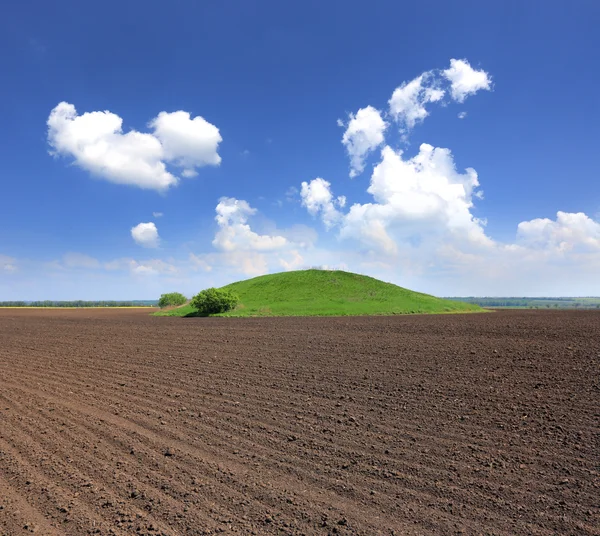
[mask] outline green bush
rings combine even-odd
[[[237,304],[239,300],[237,295],[230,291],[222,290],[214,288],[210,288],[202,291],[192,298],[191,305],[198,310],[199,313],[209,315],[223,313],[233,309]]]
[[[159,298],[158,304],[160,308],[164,308],[170,306],[179,306],[184,304],[187,302],[187,298],[183,294],[176,292],[164,294]]]

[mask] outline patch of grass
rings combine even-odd
[[[315,269],[272,274],[230,284],[221,288],[235,292],[240,297],[240,303],[236,309],[216,316],[238,317],[261,316],[335,316],[358,315],[381,315],[437,313],[478,312],[483,310],[478,306],[439,298],[416,292],[366,276],[342,271],[329,271]],[[190,304],[172,310],[154,313],[158,316],[177,316],[181,317],[200,316]]]

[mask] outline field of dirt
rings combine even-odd
[[[486,314],[368,318],[190,319],[150,317],[147,310],[30,310],[0,309],[0,534],[83,535],[315,534],[374,535],[480,534],[485,535],[600,535],[600,312],[505,311]]]

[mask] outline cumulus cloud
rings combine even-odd
[[[223,197],[219,202],[216,208],[216,220],[219,227],[212,244],[222,251],[268,251],[283,248],[287,243],[286,237],[277,235],[261,235],[253,231],[248,223],[248,219],[257,213],[256,209],[252,208],[245,200]]]
[[[350,177],[354,177],[363,172],[365,164],[365,159],[367,155],[384,142],[384,133],[388,125],[383,119],[380,112],[372,106],[368,106],[358,110],[357,114],[350,114],[348,124],[343,136],[342,141],[351,159],[351,166]]]
[[[219,165],[222,159],[217,152],[218,146],[222,139],[218,128],[207,121],[201,116],[197,116],[192,119],[188,112],[180,111],[169,113],[163,111],[159,113],[157,117],[150,122],[149,126],[154,129],[154,135],[161,143],[164,153],[164,159],[184,169],[185,176],[192,176],[197,173],[194,168],[209,165]]]
[[[487,244],[491,241],[484,233],[483,222],[472,215],[473,199],[478,193],[479,183],[477,173],[470,167],[463,173],[457,172],[450,149],[432,147],[428,144],[422,144],[418,154],[411,158],[404,158],[403,151],[395,151],[387,145],[381,152],[381,161],[374,169],[367,192],[373,197],[373,202],[353,204],[347,213],[340,212],[342,203],[334,201],[330,183],[320,178],[302,184],[302,203],[312,215],[319,214],[327,228],[339,225],[341,238],[354,238],[369,246],[391,254],[397,253],[396,239],[409,239],[422,234],[451,234],[473,244]]]
[[[320,214],[325,226],[329,228],[337,224],[342,216],[337,207],[345,207],[346,199],[344,196],[334,197],[331,191],[331,184],[327,181],[321,178],[316,178],[309,182],[302,182],[300,195],[302,205],[306,207],[308,211],[311,215],[315,215]]]
[[[207,165],[218,165],[221,159],[217,152],[221,137],[218,129],[199,116],[192,119],[189,113],[182,111],[170,113],[162,112],[148,124],[154,129],[154,133],[144,133],[133,130],[123,133],[123,119],[110,111],[95,111],[78,115],[75,105],[62,101],[51,112],[47,122],[48,130],[48,141],[53,155],[73,158],[75,164],[93,174],[114,183],[136,186],[142,188],[163,191],[179,182],[179,178],[167,169],[167,165],[182,168],[182,176],[194,176],[198,173],[195,168]]]
[[[340,238],[358,239],[364,245],[391,255],[397,255],[399,241],[412,247],[426,236],[450,236],[474,247],[489,247],[493,241],[484,233],[485,221],[476,217],[472,212],[474,199],[483,199],[476,171],[468,167],[463,173],[458,172],[449,149],[422,144],[417,155],[407,159],[402,151],[395,151],[388,142],[381,151],[381,160],[374,169],[367,192],[373,197],[373,202],[353,204],[347,212],[343,210],[346,200],[343,196],[335,197],[329,182],[321,178],[302,183],[301,201],[311,215],[319,215],[327,228],[338,227]],[[451,100],[463,102],[467,96],[491,87],[491,78],[484,70],[474,70],[466,60],[451,59],[449,68],[445,70],[436,69],[425,72],[396,88],[388,102],[388,117],[400,127],[401,140],[406,141],[410,130],[429,115],[429,105]],[[365,159],[372,150],[385,144],[385,136],[388,125],[374,106],[367,106],[351,116],[342,140],[351,159],[351,177],[364,170]],[[467,112],[460,112],[459,117],[464,118]]]
[[[315,230],[305,225],[299,224],[286,229],[278,229],[270,221],[263,222],[263,233],[259,233],[252,229],[249,220],[259,212],[245,200],[223,197],[215,208],[218,228],[212,243],[219,252],[191,254],[189,260],[193,270],[222,275],[227,272],[232,278],[236,275],[255,276],[286,267],[293,269],[302,257],[298,250],[312,250],[318,236]]]
[[[159,234],[156,226],[152,221],[147,223],[140,223],[131,229],[131,236],[138,245],[148,248],[157,248],[159,245]]]
[[[450,92],[453,99],[461,103],[465,100],[466,97],[474,94],[480,90],[491,90],[491,78],[488,73],[482,70],[474,70],[466,59],[450,59],[450,68],[443,71],[443,76],[451,82]]]
[[[428,104],[437,102],[444,103],[444,98],[448,93],[452,100],[462,103],[469,96],[481,90],[491,90],[491,76],[486,71],[473,69],[466,59],[451,59],[449,68],[445,70],[436,70],[426,71],[409,82],[405,82],[395,89],[388,103],[390,116],[400,125],[401,131],[405,133],[409,131],[417,124],[423,121],[429,115]],[[461,120],[466,116],[466,112],[462,112],[457,115]]]
[[[600,223],[583,213],[558,212],[556,219],[540,218],[522,222],[518,225],[515,242],[495,243],[490,247],[480,250],[467,251],[458,244],[446,244],[435,251],[435,261],[438,266],[443,266],[444,274],[450,279],[438,281],[432,278],[431,285],[453,285],[456,289],[453,295],[584,295],[597,294],[600,289],[596,277],[600,269]]]
[[[353,204],[347,211],[333,205],[335,197],[330,184],[323,179],[303,185],[304,206],[312,213],[321,217],[328,228],[336,228],[339,238],[359,242],[361,262],[353,258],[352,267],[377,271],[378,276],[412,288],[443,295],[578,295],[587,295],[598,292],[597,274],[600,269],[600,223],[584,213],[557,212],[556,218],[537,218],[518,224],[514,241],[498,242],[485,233],[485,221],[475,216],[475,201],[480,198],[479,178],[474,169],[457,170],[451,151],[422,143],[417,154],[410,157],[387,146],[381,151],[381,160],[373,171],[367,193],[372,196],[371,202]],[[337,255],[348,258],[349,250]]]
[[[517,244],[533,250],[546,250],[562,254],[572,252],[577,253],[600,252],[600,223],[595,221],[584,213],[568,213],[559,211],[555,220],[540,218],[522,222],[518,225],[517,234]]]
[[[426,104],[441,101],[446,92],[440,88],[439,80],[433,72],[425,72],[411,81],[404,83],[395,89],[388,103],[390,115],[405,129],[411,129],[419,122],[423,121],[429,114],[426,108]]]

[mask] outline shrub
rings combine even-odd
[[[223,313],[233,309],[237,304],[239,300],[238,296],[230,291],[213,288],[210,288],[202,291],[192,298],[191,305],[198,310],[199,313],[204,314],[214,314]]]
[[[187,298],[183,294],[176,292],[171,292],[173,293],[162,294],[158,302],[159,307],[162,308],[170,306],[179,306],[184,304],[187,302]]]

